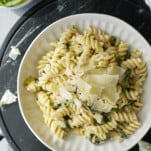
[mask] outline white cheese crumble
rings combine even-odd
[[[16,60],[17,56],[20,55],[21,55],[19,48],[14,47],[16,46],[11,46],[11,51],[10,49],[9,57],[14,60]]]
[[[16,101],[17,97],[18,96],[15,96],[8,88],[4,93],[2,97],[0,102],[2,103],[0,104],[10,104]]]

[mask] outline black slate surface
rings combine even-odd
[[[24,54],[31,42],[37,35],[41,31],[48,25],[62,17],[74,14],[81,13],[102,13],[111,15],[116,16],[124,20],[130,24],[142,34],[148,41],[151,45],[151,15],[148,8],[144,4],[140,2],[136,4],[136,0],[131,0],[130,2],[127,0],[76,0],[57,0],[59,1],[51,0],[45,0],[39,4],[34,8],[24,15],[20,21],[15,26],[10,33],[5,42],[0,52],[1,63],[0,74],[0,98],[6,89],[10,89],[15,95],[17,87],[16,84],[17,80],[18,68]],[[26,125],[22,118],[18,106],[17,102],[10,105],[1,108],[0,115],[0,123],[6,136],[8,140],[11,144],[15,151],[48,151],[48,149],[37,140],[30,131]],[[8,54],[12,45],[19,47],[22,55],[17,58],[17,60],[13,61],[8,58]],[[151,130],[143,139],[151,143]],[[129,151],[138,151],[138,145],[137,145]]]

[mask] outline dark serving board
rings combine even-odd
[[[1,64],[0,73],[0,98],[6,89],[10,89],[14,93],[16,94],[17,85],[16,84],[19,65],[25,52],[33,39],[37,36],[39,32],[43,30],[46,26],[59,19],[66,16],[79,13],[102,13],[112,15],[120,18],[124,20],[130,24],[142,34],[148,41],[151,45],[151,15],[148,8],[142,2],[136,3],[136,0],[131,0],[131,3],[127,0],[75,0],[57,0],[59,1],[51,0],[44,0],[38,4],[24,15],[17,23],[12,29],[8,35],[0,51],[0,66]],[[26,125],[21,116],[18,105],[18,102],[12,103],[14,104],[4,106],[0,110],[0,124],[3,130],[5,136],[14,149],[16,151],[48,151],[48,149],[42,144],[36,138],[31,132]],[[13,61],[8,58],[8,54],[12,45],[19,47],[22,55],[17,58],[17,60]],[[151,129],[143,139],[151,143]],[[138,145],[137,145],[129,151],[138,151]]]

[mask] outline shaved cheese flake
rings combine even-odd
[[[74,99],[74,102],[79,109],[82,105],[82,104],[78,99]]]
[[[103,88],[102,95],[102,99],[106,100],[108,102],[113,105],[116,103],[119,98],[119,93],[116,92],[116,87],[108,87],[104,89]]]
[[[16,102],[17,96],[15,96],[8,88],[4,93],[4,94],[1,99],[1,104],[10,104],[14,102]]]
[[[97,85],[98,87],[96,88],[104,87],[102,88],[107,87],[114,87],[116,86],[119,79],[119,75],[114,75],[104,74],[100,75],[94,74],[90,74],[92,75],[85,75],[83,79],[93,87],[93,85]]]
[[[122,78],[125,72],[125,69],[121,67],[117,66],[113,66],[108,68],[107,69],[107,73],[111,75],[119,75],[120,78]]]
[[[84,93],[84,94],[89,92],[91,88],[91,85],[90,85],[86,82],[80,78],[77,78],[76,82],[78,89],[80,92],[80,93]]]
[[[104,101],[100,99],[101,100],[96,100],[93,104],[92,109],[102,112],[107,112],[105,113],[110,112],[110,110],[114,107],[116,106],[114,104],[114,106],[110,104],[105,102]]]
[[[79,65],[75,67],[75,73],[80,76],[81,76],[88,72],[89,71],[93,70],[94,68],[95,70],[95,66],[91,63],[89,64],[88,64],[81,66]]]
[[[89,99],[88,104],[90,105],[92,104],[94,109],[103,112],[108,112],[114,107],[116,103],[119,98],[119,95],[117,91],[116,93],[116,89],[119,78],[119,75],[100,74],[99,74],[87,74],[82,77],[84,82],[91,86],[90,92],[86,94],[89,95]],[[99,100],[98,102],[98,98],[102,98]],[[101,99],[104,100],[106,101],[101,101]]]
[[[64,87],[60,87],[62,88],[59,88],[60,96],[64,98],[64,99],[68,99],[68,100],[72,99],[72,97],[71,93],[69,93]]]
[[[11,50],[9,54],[9,57],[14,60],[16,60],[17,56],[20,55],[21,55],[21,53],[18,47],[17,49],[15,46],[11,46]]]
[[[95,101],[97,100],[98,96],[98,95],[91,94],[90,96],[89,94],[89,98],[87,104],[88,106],[92,106]]]

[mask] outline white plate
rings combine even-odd
[[[151,102],[150,100],[151,96],[150,92],[151,88],[151,48],[147,42],[136,30],[126,23],[119,19],[111,16],[100,14],[80,14],[76,15],[70,16],[59,20],[49,26],[40,33],[32,43],[28,49],[24,57],[20,66],[18,77],[18,88],[19,106],[23,117],[26,123],[35,136],[45,145],[50,149],[58,151],[122,151],[130,149],[133,146],[142,138],[151,126],[151,117],[150,119],[151,111]],[[61,140],[51,134],[50,130],[47,128],[43,122],[42,115],[35,101],[35,97],[32,93],[27,92],[23,84],[25,79],[29,76],[36,76],[37,74],[36,68],[37,62],[41,57],[43,55],[50,49],[49,43],[59,38],[60,35],[63,31],[72,26],[74,25],[82,30],[90,26],[98,27],[102,29],[110,34],[120,37],[124,41],[125,41],[132,47],[140,49],[143,53],[144,59],[147,63],[148,69],[148,76],[144,88],[144,93],[142,99],[144,106],[142,110],[139,115],[142,125],[132,136],[121,143],[115,141],[109,142],[105,144],[99,145],[95,145],[91,143],[87,140],[78,136],[70,136],[65,140]]]

